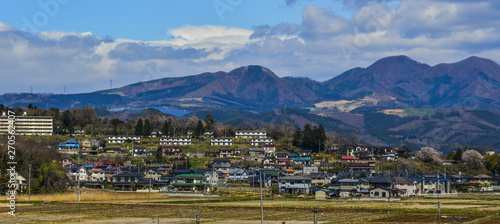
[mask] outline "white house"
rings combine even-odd
[[[311,183],[312,179],[308,177],[302,176],[286,176],[279,178],[279,192],[281,193],[296,194],[302,194],[306,193],[306,194],[310,192],[312,184]]]
[[[230,169],[228,173],[228,177],[227,178],[231,180],[245,180],[249,178],[247,171],[243,169],[239,168],[234,168],[236,169]]]

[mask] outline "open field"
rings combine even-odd
[[[47,198],[48,203],[38,200],[39,196],[32,196],[32,202],[17,200],[15,217],[8,215],[7,201],[0,202],[0,223],[151,223],[153,217],[158,217],[162,223],[193,223],[190,218],[198,213],[201,217],[201,223],[214,223],[225,224],[234,223],[245,224],[260,223],[260,201],[252,197],[238,197],[234,198],[224,197],[213,199],[201,198],[170,197],[157,194],[152,194],[151,204],[147,202],[147,194],[123,193],[101,193],[102,198],[96,197],[97,193],[93,192],[93,197],[83,198],[81,202],[75,202],[75,194],[65,195],[70,198],[65,198],[61,194],[56,202]],[[383,201],[330,200],[318,201],[308,198],[276,198],[272,200],[268,199],[264,201],[264,217],[265,223],[311,223],[313,219],[313,208],[318,207],[318,223],[436,223],[438,219],[435,203],[442,202],[441,222],[499,223],[500,195],[463,195],[463,196],[444,198],[425,198],[396,201],[391,202]]]

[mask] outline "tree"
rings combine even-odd
[[[69,134],[72,134],[74,130],[73,124],[74,122],[74,118],[72,112],[70,110],[66,110],[62,113],[61,120],[64,128],[66,128],[68,130]]]
[[[204,132],[205,132],[204,129],[203,125],[201,121],[202,120],[198,120],[198,122],[194,131],[193,134],[194,137],[198,137],[203,136]]]
[[[152,130],[151,125],[149,119],[146,118],[144,123],[143,130],[143,136],[149,136],[151,134]]]
[[[167,119],[164,123],[162,127],[162,129],[163,135],[168,136],[169,136],[169,135],[171,128],[170,121]]]
[[[141,118],[139,118],[136,124],[135,128],[135,132],[134,132],[136,136],[141,136],[143,133],[143,123]]]
[[[443,161],[441,158],[439,153],[434,149],[430,147],[422,147],[420,151],[416,153],[416,157],[421,159],[421,160],[425,162],[436,163],[442,163]]]
[[[483,167],[483,163],[484,157],[478,152],[474,150],[468,150],[462,153],[462,161],[463,161],[468,164],[474,168],[481,168]]]
[[[161,145],[157,147],[156,156],[157,161],[161,161],[163,156],[163,148]]]
[[[67,177],[63,168],[59,164],[52,162],[43,163],[37,171],[39,174],[38,180],[40,184],[43,188],[44,193],[59,192],[66,189]]]
[[[363,170],[359,175],[359,178],[365,178],[367,176]]]
[[[124,123],[124,122],[117,118],[115,118],[110,121],[110,122],[113,127],[113,135],[118,135],[117,127],[120,123]]]
[[[453,156],[453,160],[460,161],[462,160],[462,155],[463,153],[461,148],[458,148],[454,154]]]
[[[293,135],[293,138],[292,145],[296,147],[300,148],[302,144],[302,131],[300,127],[296,127],[295,131]]]
[[[32,110],[33,108],[33,107],[32,103],[29,103],[28,108],[28,109]]]
[[[324,127],[320,124],[316,130],[316,135],[317,141],[319,145],[315,148],[319,150],[318,153],[325,150],[325,141],[327,140],[326,133]]]
[[[312,150],[313,149],[315,144],[314,141],[314,136],[312,127],[310,124],[306,124],[303,128],[302,143],[301,147],[308,150]]]
[[[213,117],[209,114],[208,114],[205,119],[206,127],[205,129],[208,131],[213,131],[214,120]]]

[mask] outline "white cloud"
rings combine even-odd
[[[29,89],[30,84],[45,92],[62,92],[62,85],[68,85],[67,92],[86,92],[107,88],[111,78],[115,87],[156,78],[192,75],[204,72],[228,71],[240,66],[258,64],[268,67],[280,76],[306,76],[319,80],[329,79],[352,67],[365,67],[383,57],[394,55],[406,55],[418,61],[429,64],[458,61],[473,55],[486,57],[500,63],[500,8],[498,3],[487,1],[448,1],[408,0],[387,6],[387,1],[368,1],[346,0],[346,4],[354,10],[353,17],[348,20],[326,9],[314,6],[314,0],[301,11],[303,20],[300,24],[282,23],[271,25],[256,24],[254,30],[215,25],[185,26],[168,30],[169,39],[153,41],[141,41],[125,39],[110,40],[96,36],[89,32],[84,33],[53,31],[33,34],[25,33],[0,21],[0,78],[6,83],[1,86],[3,92],[17,92]]]

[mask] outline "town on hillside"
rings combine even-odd
[[[15,173],[16,189],[19,193],[42,193],[81,189],[104,189],[136,192],[151,191],[164,194],[215,195],[227,189],[264,189],[274,197],[289,195],[314,195],[315,199],[349,198],[393,200],[409,197],[456,195],[465,192],[489,192],[500,191],[499,185],[500,156],[495,150],[485,151],[470,147],[456,150],[445,155],[430,147],[412,149],[406,146],[393,147],[372,145],[368,142],[359,143],[354,132],[347,139],[341,134],[326,133],[321,124],[307,124],[300,128],[290,125],[272,126],[256,130],[248,126],[237,127],[217,122],[209,114],[205,119],[168,117],[154,113],[128,120],[99,118],[91,107],[62,111],[55,109],[45,110],[34,107],[30,104],[27,108],[1,108],[3,113],[0,119],[0,132],[8,133],[6,110],[16,110],[15,128],[20,169]],[[0,193],[6,194],[9,174],[5,163],[0,168]],[[0,159],[6,160],[7,153],[2,153]]]

